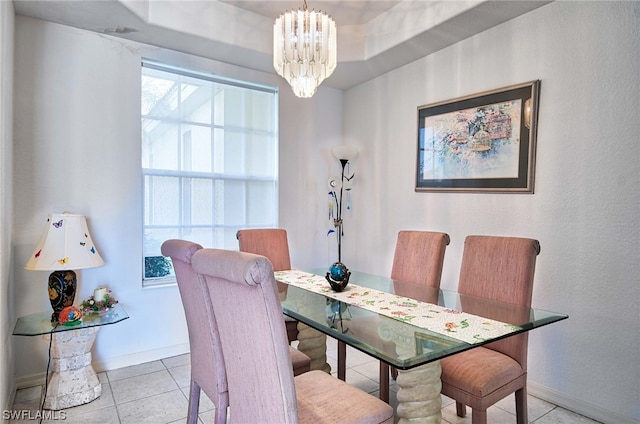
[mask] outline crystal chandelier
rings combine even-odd
[[[323,80],[331,75],[336,67],[336,25],[332,18],[322,12],[308,11],[306,0],[302,10],[285,12],[276,19],[274,26],[274,67],[278,74],[287,80],[297,97],[307,98],[312,97]]]

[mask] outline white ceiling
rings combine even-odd
[[[303,1],[185,0],[13,0],[16,14],[23,15],[159,46],[258,70],[274,73],[272,62],[272,33],[274,20],[283,11],[302,8]],[[466,0],[349,0],[343,1],[307,0],[308,9],[322,10],[332,16],[338,28],[338,65],[335,73],[322,84],[342,89],[347,89],[542,6],[552,0]]]
[[[387,11],[403,0],[369,0],[365,1],[359,0],[338,1],[322,0],[307,0],[307,6],[308,10],[312,10],[321,11],[329,15],[342,25],[354,25],[365,24]],[[263,0],[259,1],[251,0],[219,0],[222,2],[244,9],[269,18],[275,20],[279,15],[288,10],[292,10],[303,9],[304,0],[294,1],[270,0]]]

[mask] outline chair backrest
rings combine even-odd
[[[239,243],[239,251],[244,252],[251,253],[267,257],[271,261],[274,271],[291,270],[290,255],[288,244],[287,232],[283,229],[270,228],[268,229],[247,229],[239,230],[236,235]]]
[[[459,293],[527,307],[531,306],[536,258],[540,251],[540,245],[537,240],[525,238],[470,235],[465,240],[458,289]],[[508,355],[518,361],[526,371],[526,367],[528,332],[485,346]]]
[[[202,249],[195,253],[192,260],[194,270],[204,276],[213,308],[227,369],[227,377],[229,389],[230,417],[232,422],[258,423],[262,422],[297,423],[297,403],[284,321],[271,263],[263,256],[242,252],[213,249]]]
[[[171,258],[186,317],[189,336],[191,356],[191,376],[205,392],[215,405],[219,408],[218,398],[227,396],[228,388],[224,360],[217,331],[215,331],[215,321],[207,288],[204,282],[204,278],[196,273],[192,267],[192,259],[194,254],[202,249],[201,245],[187,241],[174,239],[163,242],[161,249],[162,254]]]
[[[446,247],[450,241],[448,234],[439,232],[415,231],[400,231],[398,234],[391,274],[391,279],[423,285],[427,287],[439,288],[440,284]]]

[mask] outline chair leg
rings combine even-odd
[[[337,356],[338,368],[337,373],[339,379],[345,381],[346,377],[346,343],[342,342],[343,341],[338,340],[337,351]]]
[[[198,418],[199,407],[200,393],[200,387],[195,381],[191,381],[190,388],[189,398],[188,411],[187,424],[197,424]]]
[[[379,397],[383,402],[389,403],[389,365],[381,361],[380,360],[379,371]]]
[[[456,410],[457,416],[462,417],[466,417],[466,406],[462,403],[456,401]]]
[[[227,422],[227,405],[217,405],[216,408],[215,419],[214,423],[217,424],[226,424]]]
[[[486,409],[482,410],[480,410],[472,409],[472,424],[487,424],[487,411]]]
[[[293,321],[291,320],[285,319],[285,325],[287,333],[287,337],[290,345],[293,341],[298,340],[298,336],[297,321]]]
[[[526,386],[515,392],[516,408],[516,415],[518,424],[527,424],[528,422],[527,392]]]

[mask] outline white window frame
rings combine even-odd
[[[158,240],[154,240],[153,247],[147,247],[146,235],[154,230],[165,230],[173,233],[173,238],[188,238],[185,234],[196,228],[203,230],[211,229],[212,238],[211,243],[200,240],[192,240],[200,243],[205,247],[233,249],[237,250],[237,242],[231,243],[229,239],[229,232],[233,232],[234,236],[237,229],[244,228],[257,228],[278,227],[278,88],[225,78],[210,74],[171,66],[147,60],[142,61],[141,77],[144,73],[146,68],[164,72],[181,77],[194,78],[214,84],[264,92],[273,94],[273,101],[269,112],[273,115],[272,132],[268,133],[274,148],[272,175],[257,175],[217,172],[195,172],[181,169],[177,170],[158,169],[144,166],[144,127],[145,119],[161,120],[165,119],[178,128],[177,135],[180,153],[185,147],[186,132],[181,126],[207,126],[211,132],[211,142],[213,147],[215,130],[225,130],[225,125],[216,124],[213,119],[209,124],[196,123],[183,120],[181,112],[179,118],[168,118],[141,113],[142,130],[141,139],[141,149],[143,149],[142,175],[143,197],[143,244],[142,265],[143,287],[155,287],[176,284],[174,272],[164,277],[147,277],[145,267],[146,258],[160,256]],[[190,225],[186,217],[190,216],[190,193],[189,185],[195,179],[201,181],[210,180],[213,188],[218,184],[236,183],[245,186],[242,215],[240,219],[235,213],[231,223],[213,221],[209,224]],[[153,206],[147,208],[148,203],[152,202],[147,191],[147,179],[151,177],[170,177],[179,179],[178,185],[179,189],[178,222],[167,225],[155,223],[148,209],[154,210]],[[253,206],[253,217],[247,216],[252,196],[247,195],[250,190],[249,183],[259,183],[264,182],[274,196],[272,210],[267,211],[265,221],[255,221],[255,210],[258,206]],[[256,131],[250,128],[236,126],[232,128],[234,132],[247,135]],[[211,213],[216,216],[217,193],[215,188],[212,197],[213,205]],[[180,90],[175,91],[180,106]],[[226,234],[222,238],[216,235],[222,230]],[[212,96],[210,106],[213,110],[215,102]],[[212,165],[216,159],[212,153]]]

